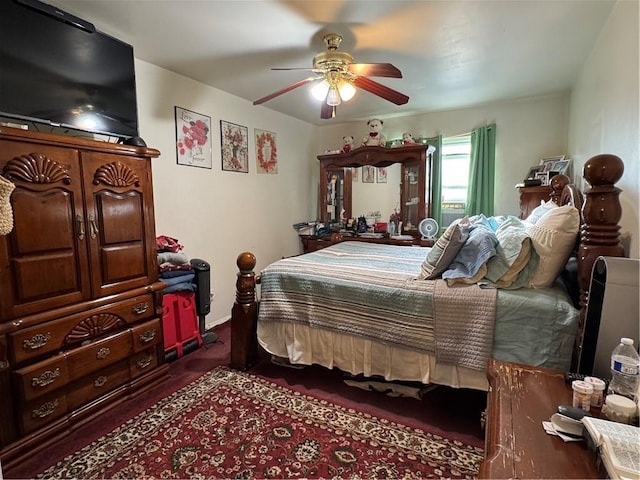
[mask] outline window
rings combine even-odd
[[[466,134],[453,137],[443,138],[442,145],[442,227],[446,227],[450,225],[453,220],[463,217],[467,198],[468,181],[469,177],[471,142],[471,134]]]

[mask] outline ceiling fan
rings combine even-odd
[[[337,51],[342,39],[340,35],[332,33],[324,36],[324,41],[327,46],[327,51],[319,53],[314,56],[312,68],[272,68],[272,70],[312,70],[315,75],[299,81],[253,102],[254,105],[259,105],[301,86],[314,82],[316,83],[312,89],[312,95],[322,103],[321,112],[321,118],[326,119],[335,117],[336,107],[344,101],[351,99],[355,93],[357,87],[376,95],[397,105],[402,105],[408,103],[409,97],[367,77],[371,76],[397,78],[402,78],[402,73],[398,68],[389,63],[353,63],[352,55],[343,51]]]

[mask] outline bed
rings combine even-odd
[[[622,256],[619,234],[620,207],[616,183],[624,171],[620,158],[610,155],[598,155],[585,163],[584,178],[591,186],[584,196],[564,177],[554,178],[552,200],[534,211],[526,223],[511,217],[475,217],[450,226],[433,248],[388,245],[345,241],[315,252],[280,260],[264,268],[259,276],[259,303],[256,294],[255,256],[246,251],[238,257],[237,297],[232,312],[232,367],[247,368],[265,352],[294,365],[318,365],[368,377],[487,390],[486,365],[490,358],[569,371],[580,348],[591,268],[598,255]],[[562,281],[568,263],[576,266],[578,293],[572,297],[570,283]],[[531,254],[525,261],[521,250],[508,250],[515,237],[520,245],[531,244]],[[501,254],[488,253],[484,234],[490,229],[498,240],[489,241]],[[496,233],[506,224],[519,232],[514,238]],[[465,256],[481,266],[476,270],[463,261]],[[471,222],[463,236],[464,222]]]

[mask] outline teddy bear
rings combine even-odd
[[[383,121],[379,119],[375,118],[371,119],[367,122],[369,133],[362,141],[362,145],[367,146],[380,146],[384,147],[386,143],[386,138],[382,132],[383,125]]]
[[[402,135],[402,143],[405,145],[413,145],[417,144],[414,139],[412,134],[408,132],[404,132]]]
[[[350,152],[353,148],[354,138],[353,136],[343,136],[342,139],[343,139],[343,143],[342,152],[346,153]]]

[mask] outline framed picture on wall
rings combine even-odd
[[[221,136],[221,145],[222,167],[222,171],[233,171],[237,172],[248,173],[248,129],[247,127],[220,120]]]
[[[374,183],[375,179],[375,167],[371,165],[364,165],[361,167],[362,173],[362,183]]]
[[[387,183],[387,168],[385,167],[376,167],[376,182],[379,183]]]
[[[274,174],[278,173],[277,147],[276,142],[276,133],[258,129],[254,129],[255,133],[256,163],[258,173]]]
[[[176,106],[175,107],[176,143],[177,161],[178,165],[184,165],[212,169],[212,149],[210,132],[211,128],[211,118],[201,114]]]

